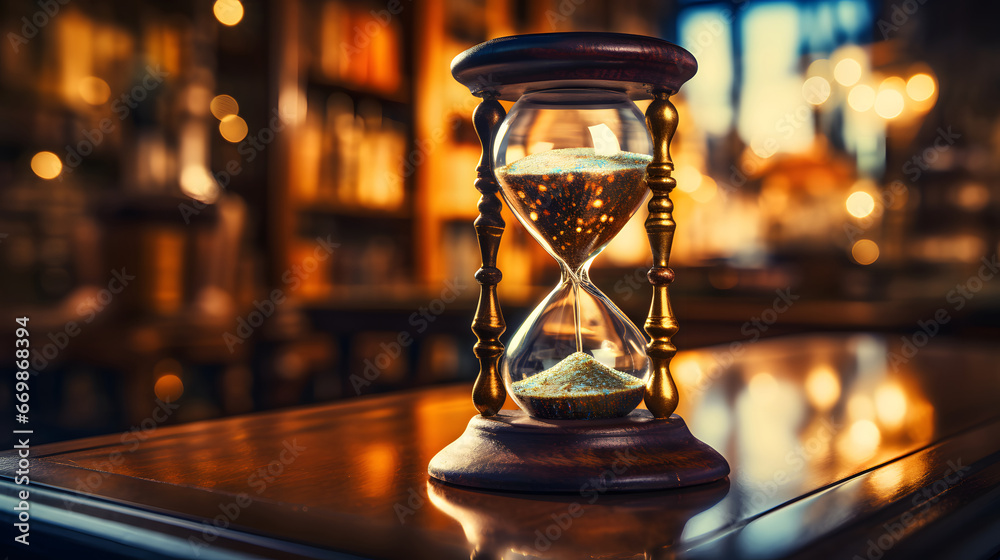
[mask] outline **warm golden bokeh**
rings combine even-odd
[[[907,408],[907,402],[905,393],[899,385],[891,382],[887,382],[878,387],[875,393],[875,406],[878,419],[881,424],[886,427],[893,430],[897,430],[902,427],[906,418]]]
[[[863,239],[858,241],[852,246],[851,253],[854,259],[858,264],[867,265],[874,263],[878,258],[880,253],[878,245],[874,241],[867,239]]]
[[[936,85],[934,80],[929,74],[921,73],[913,76],[906,82],[906,92],[914,101],[924,101],[933,96],[936,90]]]
[[[239,112],[239,105],[235,99],[231,96],[223,94],[215,96],[210,103],[210,111],[220,121],[231,115],[237,115]]]
[[[93,76],[89,76],[82,79],[79,86],[79,92],[84,101],[92,105],[101,105],[107,102],[110,96],[111,92],[109,85],[103,79]]]
[[[234,114],[230,114],[221,119],[219,126],[220,133],[228,142],[237,143],[243,140],[246,136],[248,132],[248,127],[246,122],[240,117]]]
[[[851,86],[857,83],[862,74],[862,68],[859,62],[852,58],[844,58],[838,62],[834,68],[834,76],[837,82],[843,86]]]
[[[904,108],[904,99],[901,93],[895,89],[881,89],[876,96],[874,105],[875,111],[879,116],[888,119],[892,119],[900,115]]]
[[[827,366],[818,366],[810,371],[806,378],[805,385],[806,394],[809,400],[818,410],[825,411],[833,407],[839,400],[841,392],[841,386],[835,370]]]
[[[872,196],[866,192],[860,191],[855,191],[849,195],[846,201],[846,206],[848,213],[857,218],[863,218],[871,214],[875,207],[875,202]]]
[[[184,385],[181,379],[176,375],[172,374],[168,374],[160,377],[155,383],[154,390],[156,397],[160,400],[166,402],[175,402],[183,395],[184,389]]]
[[[864,84],[860,84],[853,87],[848,94],[848,103],[852,109],[861,112],[869,111],[874,105],[876,97],[875,91],[871,86]]]
[[[809,103],[813,105],[821,105],[830,97],[832,89],[828,80],[821,76],[813,76],[806,79],[802,87],[803,98]]]
[[[242,4],[239,0],[217,0],[213,6],[213,11],[218,21],[223,24],[229,26],[233,26],[239,23],[242,19],[244,15],[244,8]]]
[[[53,179],[59,176],[62,170],[62,162],[56,154],[48,151],[37,152],[32,158],[30,164],[33,172],[39,177],[45,179]]]

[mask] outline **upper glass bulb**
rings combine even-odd
[[[641,112],[624,93],[599,89],[580,88],[545,90],[525,94],[515,103],[500,126],[493,156],[494,169],[505,199],[524,226],[550,254],[574,273],[602,250],[640,206],[648,190],[643,180],[646,165],[651,161],[652,143]]]

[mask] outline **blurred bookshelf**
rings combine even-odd
[[[477,370],[468,350],[473,340],[467,325],[478,296],[472,276],[481,261],[473,227],[479,195],[473,185],[481,149],[470,118],[478,101],[450,76],[450,61],[457,53],[491,38],[517,33],[563,31],[595,25],[620,32],[654,34],[663,9],[654,2],[628,2],[630,10],[615,11],[610,2],[590,2],[568,9],[557,2],[528,3],[511,1],[439,0],[411,4],[334,0],[285,2],[275,20],[277,57],[296,70],[279,76],[278,95],[288,90],[308,108],[295,121],[288,148],[277,155],[278,178],[271,185],[273,200],[288,200],[276,207],[272,243],[285,257],[272,260],[271,276],[280,287],[280,276],[308,258],[319,236],[329,236],[339,244],[331,259],[296,292],[297,310],[320,330],[336,337],[344,378],[362,373],[366,348],[379,354],[370,330],[357,328],[366,314],[382,317],[382,329],[411,329],[408,319],[451,283],[463,286],[440,320],[430,326],[428,338],[438,341],[424,350],[421,342],[411,349],[411,378],[379,377],[382,388],[399,387],[428,380],[471,379]],[[507,226],[498,262],[505,275],[500,294],[513,325],[559,277],[554,263],[504,209]],[[374,338],[392,340],[391,331]],[[653,17],[634,17],[643,11]]]

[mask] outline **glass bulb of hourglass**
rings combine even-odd
[[[525,94],[512,108],[499,128],[494,157],[494,170],[506,201],[525,228],[560,265],[562,281],[535,309],[511,339],[503,364],[503,376],[508,392],[519,406],[533,416],[556,419],[617,417],[626,415],[640,403],[649,369],[643,333],[588,279],[589,265],[639,208],[648,191],[644,178],[652,146],[641,112],[624,93],[584,88],[546,90]]]

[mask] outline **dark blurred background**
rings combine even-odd
[[[672,151],[677,167],[674,307],[682,328],[675,341],[682,348],[805,331],[877,331],[911,333],[934,326],[950,336],[991,340],[1000,333],[997,269],[1000,156],[998,9],[990,2],[927,0],[741,0],[655,2],[640,0],[426,0],[161,1],[7,0],[0,3],[0,284],[0,332],[12,342],[16,317],[30,317],[33,425],[41,441],[130,429],[149,416],[158,399],[176,404],[167,424],[473,379],[477,372],[469,327],[478,297],[474,176],[480,149],[470,118],[477,101],[449,76],[450,59],[475,43],[510,34],[582,30],[614,31],[663,37],[689,49],[699,59],[699,73],[675,99],[682,119]],[[505,209],[508,226],[499,256],[501,298],[510,334],[559,277],[556,266]],[[640,212],[594,264],[593,280],[640,326],[649,307],[648,250]],[[10,410],[13,382],[0,384],[0,401]]]

